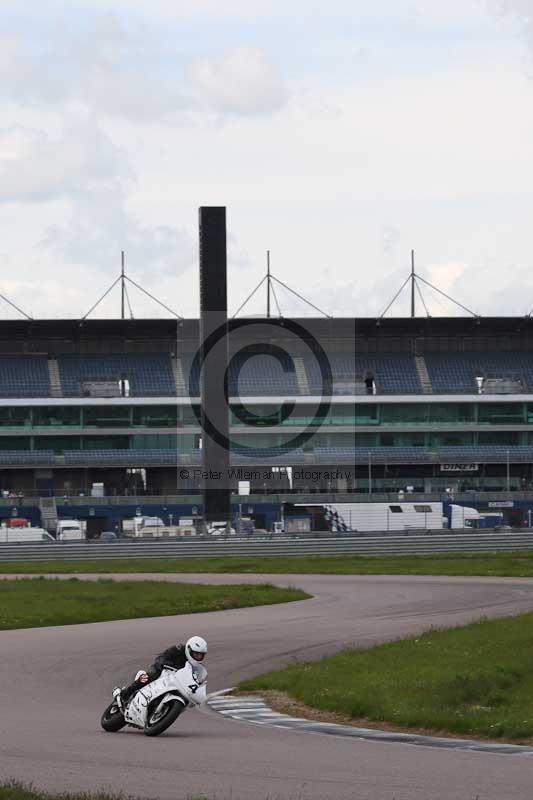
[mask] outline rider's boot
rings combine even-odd
[[[124,688],[119,687],[115,687],[113,690],[112,695],[118,706],[121,711],[125,711],[124,710],[127,700],[123,697]]]
[[[135,680],[130,684],[126,687],[117,688],[113,692],[113,696],[117,698],[117,701],[122,711],[133,696],[144,684],[141,683]]]

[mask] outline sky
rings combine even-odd
[[[198,316],[198,206],[227,205],[230,313],[234,313],[264,276],[268,249],[274,275],[331,316],[380,316],[407,276],[414,248],[417,274],[480,315],[527,315],[533,306],[533,0],[331,0],[326,4],[317,0],[74,0],[0,0],[0,292],[34,318],[80,318],[117,278],[124,249],[127,275],[183,317]],[[303,316],[318,313],[278,284],[274,284],[281,314]],[[129,297],[134,317],[169,315],[130,283]],[[433,315],[466,313],[421,283],[426,310]],[[93,312],[93,317],[117,317],[121,308],[117,286]],[[251,314],[265,313],[264,285],[245,308]],[[388,314],[408,313],[407,291],[394,304]],[[17,318],[16,309],[0,302],[0,318]]]

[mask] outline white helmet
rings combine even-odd
[[[204,659],[207,653],[208,646],[206,641],[202,637],[194,636],[187,640],[185,647],[185,652],[188,662],[194,667],[199,665]]]

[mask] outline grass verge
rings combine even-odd
[[[498,554],[449,554],[428,557],[420,556],[374,557],[341,556],[335,557],[316,556],[296,557],[232,557],[149,560],[98,560],[75,562],[60,560],[41,562],[0,562],[0,574],[85,573],[175,573],[184,572],[227,573],[362,574],[375,575],[388,574],[421,575],[533,577],[533,551]]]
[[[342,714],[357,722],[389,723],[403,728],[436,732],[533,742],[533,613],[493,620],[485,620],[459,628],[432,631],[414,638],[381,645],[367,650],[348,651],[315,663],[294,665],[280,671],[267,674],[241,684],[239,690],[274,690],[320,711]]]
[[[65,580],[40,578],[0,581],[0,630],[94,622],[134,618],[205,612],[286,602],[309,598],[305,592],[291,588],[279,588],[268,584],[231,586],[227,585],[217,586],[148,581],[144,582],[101,580],[91,582],[75,579]]]
[[[110,794],[101,792],[91,793],[49,793],[38,790],[32,786],[13,781],[0,784],[0,800],[135,800],[123,794]],[[195,796],[187,795],[187,800],[209,800],[204,796]]]

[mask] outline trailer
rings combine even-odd
[[[422,529],[440,530],[445,526],[446,518],[443,517],[443,502],[399,502],[397,503],[350,503],[294,504],[293,509],[301,515],[304,508],[312,517],[312,529],[342,532],[404,531]],[[290,515],[285,516],[286,527]]]

